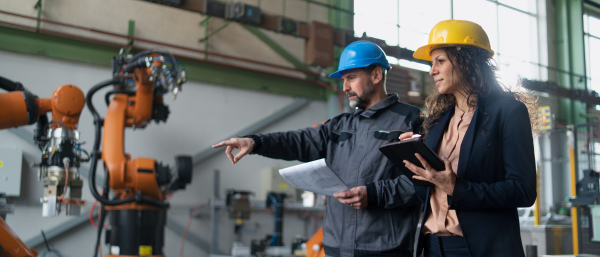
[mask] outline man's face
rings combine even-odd
[[[351,108],[359,107],[366,110],[366,107],[371,105],[372,98],[375,92],[374,85],[372,81],[371,75],[362,69],[350,69],[352,70],[345,71],[342,76],[343,84],[343,90],[348,96],[349,100],[349,104]]]

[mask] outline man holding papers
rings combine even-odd
[[[385,84],[387,72],[391,68],[382,49],[374,43],[363,41],[357,41],[347,46],[341,55],[338,70],[329,76],[343,80],[343,90],[348,95],[350,106],[356,109],[353,113],[345,113],[333,118],[322,125],[293,131],[254,135],[241,138],[234,138],[215,144],[213,148],[227,146],[225,153],[234,165],[246,154],[251,153],[273,158],[307,162],[324,158],[327,165],[349,189],[327,197],[323,244],[327,256],[412,256],[414,240],[420,205],[412,184],[378,149],[382,145],[396,139],[403,132],[418,132],[421,125],[418,108],[400,102],[396,94],[387,95]],[[236,156],[231,153],[234,148],[240,149]]]

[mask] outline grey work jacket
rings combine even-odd
[[[260,141],[260,146],[252,152],[267,157],[288,160],[297,160],[305,162],[325,158],[328,165],[348,187],[367,186],[368,198],[368,208],[358,210],[340,203],[336,198],[327,197],[323,241],[327,256],[366,256],[378,254],[382,256],[412,256],[420,205],[412,184],[378,149],[381,145],[397,139],[400,133],[411,131],[417,132],[421,125],[418,108],[398,101],[398,96],[393,94],[366,110],[358,109],[352,113],[344,113],[319,126],[292,131],[256,135]]]

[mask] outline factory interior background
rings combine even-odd
[[[293,130],[321,123],[350,109],[340,81],[328,78],[337,68],[340,53],[347,44],[360,39],[375,42],[386,52],[393,67],[388,74],[387,92],[398,94],[402,102],[423,107],[425,97],[436,87],[428,74],[430,64],[412,58],[413,51],[426,42],[431,28],[442,19],[463,19],[479,23],[488,33],[501,80],[507,86],[530,91],[539,97],[540,110],[543,115],[542,133],[535,137],[538,178],[538,199],[535,206],[520,210],[523,245],[536,245],[538,253],[550,255],[583,253],[600,255],[600,222],[598,205],[600,161],[596,146],[600,147],[600,57],[600,19],[600,0],[341,0],[102,0],[0,0],[0,76],[20,83],[39,98],[49,98],[61,85],[74,85],[86,94],[95,86],[113,78],[113,56],[155,48],[172,53],[188,78],[177,95],[164,94],[164,103],[170,108],[166,122],[150,122],[146,127],[126,128],[124,140],[124,151],[132,156],[152,158],[166,166],[176,167],[176,156],[191,156],[191,182],[170,195],[164,233],[164,250],[166,256],[228,256],[273,234],[277,212],[266,204],[268,191],[287,193],[283,215],[283,243],[286,248],[309,238],[321,227],[324,211],[322,199],[290,187],[279,175],[278,170],[301,163],[249,155],[233,166],[221,149],[212,149],[211,145],[229,138],[253,134]],[[90,162],[82,163],[79,171],[82,181],[82,199],[86,201],[78,215],[66,215],[65,208],[56,216],[43,217],[43,183],[38,179],[42,152],[34,142],[35,124],[0,130],[0,184],[6,223],[27,246],[42,253],[51,248],[66,256],[93,255],[98,236],[98,206],[90,190]],[[86,105],[81,114],[77,128],[82,148],[91,154],[95,139],[94,118]],[[241,195],[248,196],[250,206],[243,219],[234,216],[228,196]],[[92,99],[98,112],[103,116],[108,110],[102,93]],[[97,172],[97,188],[101,188],[103,173]],[[102,243],[102,255],[111,250]]]

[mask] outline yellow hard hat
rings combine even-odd
[[[413,53],[413,58],[431,61],[431,52],[435,49],[447,46],[461,46],[461,45],[478,47],[486,50],[490,53],[490,57],[493,56],[494,52],[491,48],[488,36],[481,26],[473,22],[462,20],[447,20],[437,23],[431,31],[429,36],[429,40],[428,44],[419,48]]]

